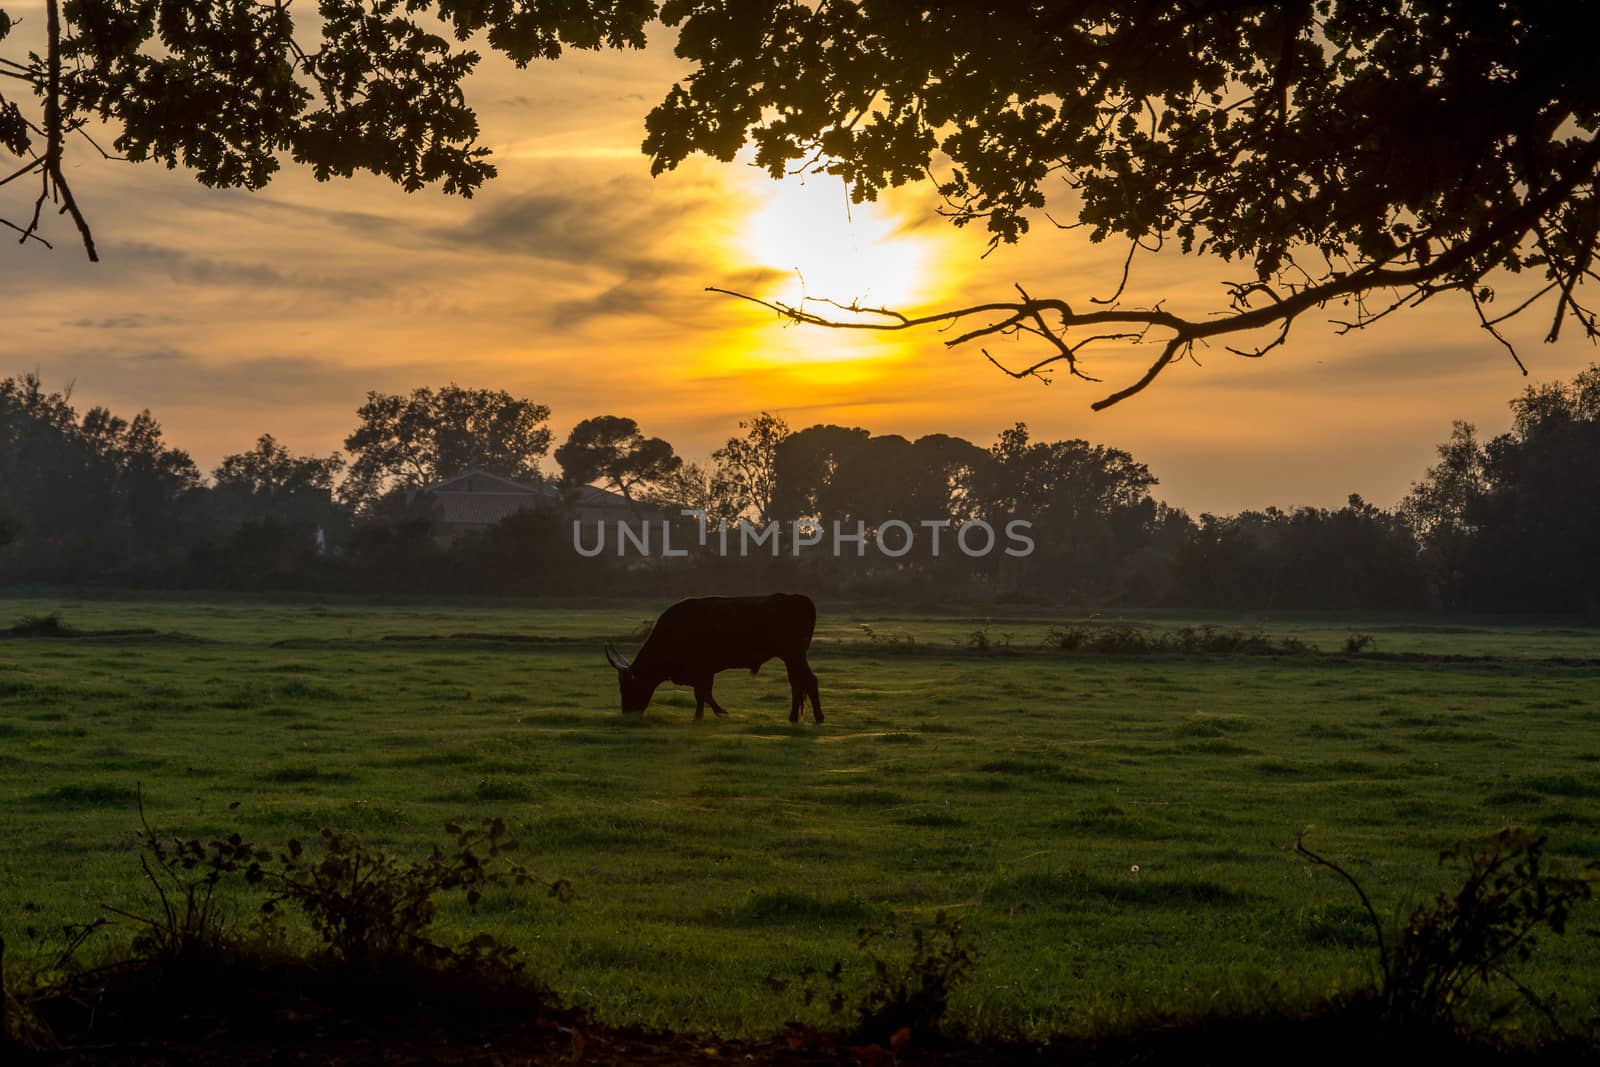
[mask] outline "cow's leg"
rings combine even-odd
[[[704,705],[709,699],[715,708],[715,702],[711,698],[709,681],[698,680],[692,685],[696,701],[694,720],[703,720]]]
[[[785,659],[784,661],[791,690],[791,708],[789,719],[790,723],[798,723],[800,715],[800,711],[805,697],[805,678],[806,668],[803,660]]]
[[[806,684],[806,688],[812,707],[814,721],[821,724],[824,720],[817,677],[808,664],[802,657],[801,664]]]
[[[716,700],[712,692],[712,681],[708,680],[706,684],[706,698],[714,713],[719,717],[723,717],[728,714],[727,710],[720,705]]]

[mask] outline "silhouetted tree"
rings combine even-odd
[[[1331,305],[1343,333],[1446,292],[1458,293],[1490,329],[1529,306],[1548,309],[1552,341],[1567,318],[1595,337],[1596,316],[1576,299],[1597,249],[1600,100],[1589,42],[1565,7],[1498,0],[1305,1],[1137,0],[1119,3],[913,5],[789,0],[680,0],[661,9],[690,71],[648,117],[645,147],[659,173],[698,151],[728,161],[747,143],[773,177],[798,169],[839,175],[857,203],[933,174],[946,216],[959,226],[983,224],[994,242],[1018,241],[1045,208],[1098,240],[1126,240],[1129,258],[1167,243],[1238,266],[1217,307],[1187,316],[1159,302],[1141,308],[1117,303],[1128,280],[1109,279],[1098,299],[1036,297],[1029,293],[908,318],[887,311],[847,317],[831,304],[767,305],[795,322],[891,330],[955,323],[953,345],[1008,333],[1033,338],[1039,358],[1008,372],[1022,378],[1055,368],[1083,377],[1082,348],[1095,339],[1160,338],[1159,353],[1143,375],[1095,403],[1097,409],[1136,393],[1201,341],[1236,336],[1240,355],[1260,355],[1285,342],[1298,315]],[[1501,268],[1528,280],[1497,302],[1495,290],[1514,281]]]
[[[816,518],[851,525],[862,521],[869,531],[890,518],[912,522],[949,517],[952,461],[939,449],[940,442],[951,443],[959,440],[938,435],[916,445],[899,435],[872,435],[865,429],[819,424],[789,435],[775,450],[773,469],[773,513],[784,518]]]
[[[339,453],[326,457],[296,457],[270,434],[263,434],[250,451],[225,456],[213,473],[212,519],[226,534],[225,546],[230,568],[264,567],[269,572],[284,574],[303,567],[316,552],[318,530],[322,532],[324,546],[343,541],[350,515],[333,500],[334,483],[345,462]]]
[[[1175,566],[1178,585],[1175,598],[1193,606],[1239,609],[1333,608],[1415,609],[1424,606],[1426,585],[1414,538],[1404,520],[1351,495],[1343,508],[1331,510],[1303,506],[1288,513],[1274,507],[1223,517],[1204,514],[1188,542],[1178,551]]]
[[[1512,430],[1493,439],[1482,449],[1483,488],[1468,504],[1465,521],[1471,533],[1463,579],[1467,600],[1475,610],[1553,611],[1600,611],[1600,467],[1594,460],[1600,453],[1600,364],[1579,373],[1572,382],[1530,388],[1512,404]]]
[[[711,476],[710,495],[714,498],[718,511],[730,518],[744,516],[763,526],[773,517],[773,502],[777,487],[777,456],[779,447],[792,433],[782,417],[763,412],[753,418],[739,423],[743,436],[730,437],[724,446],[712,454],[716,469]]]
[[[342,491],[347,501],[366,509],[385,493],[396,488],[416,488],[474,469],[516,480],[538,480],[538,458],[548,453],[552,433],[544,424],[551,413],[548,407],[500,390],[462,388],[453,383],[437,390],[419,387],[407,395],[368,392],[366,403],[356,411],[361,424],[344,442],[353,459]]]
[[[1082,439],[1052,442],[1032,442],[1025,424],[1019,423],[1002,432],[990,452],[992,462],[983,468],[979,494],[989,507],[1009,516],[1041,516],[1048,512],[1071,518],[1107,518],[1120,511],[1143,504],[1157,480],[1144,465],[1123,450],[1094,445]]]
[[[36,373],[0,380],[0,488],[24,546],[63,542],[70,537],[103,533],[103,524],[116,513],[113,473],[97,442],[106,447],[122,430],[102,425],[102,416],[94,416],[91,433],[83,433],[70,400],[70,391],[47,392]]]
[[[119,437],[112,440],[104,451],[115,469],[119,494],[137,542],[163,553],[166,545],[175,545],[185,522],[179,506],[184,497],[198,489],[201,483],[201,473],[186,451],[166,446],[158,421],[146,410],[136,415]]]
[[[912,504],[913,492],[908,477],[915,465],[910,441],[900,435],[888,434],[850,440],[848,449],[834,454],[832,467],[816,493],[819,514],[830,520],[836,519],[850,526],[859,520],[870,531],[889,519],[918,521]]]
[[[393,516],[391,521],[365,521],[357,523],[351,531],[347,553],[348,567],[351,579],[356,586],[376,591],[439,592],[450,591],[455,576],[444,564],[450,555],[434,536],[432,522],[424,516]]]
[[[842,536],[864,534],[867,545],[877,540],[887,522],[905,523],[911,533],[897,529],[883,534],[889,554],[845,546],[840,550],[844,568],[881,574],[919,569],[926,574],[933,558],[955,554],[951,534],[933,534],[924,523],[956,524],[975,515],[971,494],[972,473],[988,459],[984,450],[960,438],[941,434],[927,435],[913,442],[894,434],[872,436],[866,429],[818,424],[790,435],[775,449],[772,517],[785,520],[810,519],[820,522],[831,538],[832,525],[838,522]],[[942,549],[934,550],[934,537],[941,537]]]
[[[271,498],[313,491],[331,493],[344,464],[344,458],[337,452],[327,457],[295,457],[270,434],[262,434],[251,451],[226,455],[212,474],[217,489],[236,488],[253,496]]]
[[[599,481],[613,488],[633,505],[636,493],[664,483],[681,469],[683,461],[674,452],[670,444],[661,438],[645,438],[634,419],[614,416],[599,416],[581,421],[574,427],[565,443],[556,450],[555,457],[562,468],[565,480],[571,485],[583,485]]]
[[[1167,520],[1149,492],[1158,483],[1147,467],[1122,450],[1093,444],[1081,439],[1034,443],[1024,423],[1001,432],[985,463],[976,469],[971,489],[979,511],[996,529],[1015,519],[1031,522],[1036,546],[1032,556],[1012,566],[1017,577],[1043,595],[1098,601],[1121,594],[1124,585],[1123,562],[1144,547],[1152,531]]]
[[[287,159],[308,166],[319,181],[369,170],[413,191],[440,182],[446,192],[469,196],[495,172],[462,86],[481,59],[476,51],[453,46],[440,29],[463,42],[480,36],[519,65],[560,56],[564,48],[641,47],[656,5],[650,0],[576,0],[559,4],[410,0],[403,6],[393,0],[321,0],[312,17],[298,23],[293,5],[249,0],[139,0],[135,4],[45,0],[42,23],[26,37],[0,7],[1,73],[22,86],[16,98],[0,92],[0,149],[21,162],[0,180],[36,175],[25,187],[29,213],[6,225],[42,242],[34,197],[73,219],[90,260],[98,258],[88,222],[67,181],[69,147],[83,157],[98,152],[102,126],[109,126],[112,147],[130,160],[185,166],[206,186],[261,188]]]
[[[603,592],[615,565],[615,557],[584,558],[573,554],[569,522],[554,510],[531,510],[515,513],[486,530],[469,534],[449,546],[448,553],[463,590],[477,593],[498,594],[510,592],[524,595]]]
[[[201,476],[186,452],[167,446],[159,424],[149,411],[142,411],[130,422],[96,406],[79,419],[67,392],[47,392],[36,373],[0,381],[0,499],[4,499],[16,530],[15,539],[35,566],[91,574],[137,562],[155,562],[181,551]]]
[[[710,470],[697,463],[685,462],[670,474],[654,483],[645,494],[648,502],[664,510],[673,519],[679,518],[679,509],[695,509],[704,513],[709,524],[738,521],[738,513],[733,507],[727,485],[715,469]]]
[[[1470,518],[1486,488],[1485,455],[1472,424],[1457,420],[1453,424],[1451,438],[1437,449],[1440,462],[1429,468],[1402,502],[1400,510],[1418,539],[1423,555],[1423,561],[1441,607],[1462,608],[1464,569],[1475,531]]]
[[[820,424],[789,434],[775,450],[773,465],[773,496],[770,510],[773,517],[788,520],[820,517],[829,510],[829,495],[833,479],[844,466],[849,465],[871,435],[865,428]]]

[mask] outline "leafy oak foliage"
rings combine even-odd
[[[539,481],[538,458],[548,453],[552,435],[546,423],[551,413],[550,407],[498,390],[463,387],[453,383],[440,388],[419,387],[404,395],[369,391],[365,402],[357,411],[359,426],[343,442],[353,458],[341,490],[350,503],[367,508],[385,494],[398,488],[413,489],[474,469],[517,481]]]
[[[644,47],[644,27],[656,12],[652,0],[593,0],[532,4],[507,0],[320,0],[311,13],[280,0],[46,0],[44,36],[18,55],[0,54],[0,85],[21,83],[16,100],[0,89],[0,146],[21,164],[0,181],[35,173],[42,182],[30,222],[6,224],[39,241],[40,209],[49,201],[74,216],[90,258],[98,258],[91,235],[62,171],[67,146],[96,152],[101,124],[112,130],[112,148],[126,158],[188,168],[207,186],[262,188],[286,158],[308,167],[320,181],[368,170],[413,191],[437,183],[447,192],[469,196],[495,172],[462,84],[482,60],[479,51],[462,45],[480,38],[520,66],[578,49]],[[0,8],[0,42],[24,28]]]
[[[931,176],[954,225],[983,224],[994,243],[1016,242],[1045,219],[1128,242],[1128,256],[1167,243],[1240,266],[1220,308],[1195,316],[1117,304],[1128,276],[1102,299],[1036,298],[1028,294],[917,317],[851,305],[766,304],[791,321],[870,330],[959,323],[951,343],[1022,334],[1044,346],[1040,358],[1011,374],[1021,377],[1061,368],[1086,379],[1078,354],[1090,340],[1160,341],[1160,353],[1142,378],[1095,404],[1101,408],[1138,391],[1200,342],[1238,332],[1252,337],[1236,353],[1256,357],[1284,342],[1297,315],[1332,306],[1342,333],[1447,292],[1463,294],[1489,330],[1542,299],[1554,341],[1568,317],[1596,337],[1596,316],[1579,301],[1579,286],[1590,279],[1600,217],[1595,191],[1600,92],[1585,39],[1563,8],[1506,0],[1321,0],[1284,3],[1190,0],[945,5],[895,1],[802,3],[797,0],[668,0],[661,16],[681,30],[677,49],[694,67],[649,116],[645,147],[659,173],[698,151],[728,161],[748,142],[768,172],[823,171],[844,178],[857,202]],[[1511,311],[1490,310],[1498,287],[1514,285]]]
[[[1100,409],[1146,388],[1165,368],[1216,338],[1240,356],[1258,357],[1285,343],[1300,314],[1326,308],[1344,333],[1451,292],[1516,356],[1498,328],[1526,310],[1548,315],[1550,342],[1570,319],[1593,338],[1600,326],[1582,297],[1599,241],[1600,81],[1592,77],[1589,39],[1568,7],[1517,0],[1065,0],[1048,3],[934,3],[887,0],[578,0],[321,0],[316,18],[299,20],[289,4],[236,0],[46,0],[42,45],[19,46],[19,29],[0,8],[0,149],[17,160],[0,181],[36,180],[31,216],[3,223],[38,242],[45,204],[71,216],[92,259],[95,244],[65,176],[65,152],[93,149],[103,125],[124,157],[190,168],[207,185],[261,188],[287,157],[324,179],[370,170],[412,190],[433,184],[467,196],[495,173],[463,86],[481,57],[465,44],[479,38],[520,65],[574,48],[641,47],[653,16],[675,29],[689,71],[647,118],[644,148],[658,174],[698,152],[729,161],[747,144],[768,172],[825,171],[845,179],[858,202],[931,176],[955,225],[982,224],[995,244],[1019,241],[1043,220],[1128,243],[1122,279],[1097,298],[1036,297],[1027,292],[916,316],[839,301],[761,302],[793,322],[890,331],[950,325],[949,345],[1015,335],[1040,346],[1031,362],[1001,369],[1020,379],[1062,370],[1090,381],[1080,355],[1093,342],[1149,343],[1159,350],[1142,375],[1096,402]],[[1237,267],[1215,306],[1188,312],[1121,302],[1133,258],[1167,244]]]
[[[613,488],[632,505],[639,490],[667,482],[682,468],[683,462],[667,441],[658,437],[645,437],[634,419],[607,415],[584,419],[574,427],[565,443],[555,450],[554,455],[569,486],[582,486],[599,480]]]

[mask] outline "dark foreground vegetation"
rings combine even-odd
[[[766,979],[804,1004],[826,1003],[830,1025],[789,1022],[779,1038],[728,1041],[706,1034],[606,1027],[528,974],[514,949],[483,933],[449,946],[431,931],[442,894],[458,893],[474,904],[491,888],[537,886],[554,897],[571,891],[566,881],[546,882],[512,859],[503,821],[489,818],[476,828],[447,825],[448,842],[419,862],[401,861],[330,829],[311,848],[293,838],[278,850],[257,847],[235,833],[207,841],[162,835],[142,819],[139,865],[159,905],[145,916],[111,909],[137,932],[104,962],[86,967],[78,958],[107,920],[67,929],[62,949],[4,997],[0,1052],[16,1063],[551,1062],[625,1063],[724,1062],[893,1064],[938,1063],[1234,1063],[1245,1049],[1293,1049],[1297,1062],[1334,1065],[1376,1056],[1380,1062],[1600,1063],[1600,1016],[1575,1033],[1563,1026],[1552,1005],[1514,975],[1544,932],[1563,932],[1570,909],[1591,897],[1600,863],[1570,875],[1546,862],[1544,835],[1515,827],[1447,850],[1440,858],[1461,868],[1462,882],[1388,929],[1359,880],[1300,841],[1295,849],[1309,863],[1334,869],[1361,901],[1377,949],[1376,979],[1373,985],[1298,1004],[1262,991],[1257,1002],[1207,1006],[1133,1005],[1121,1025],[1027,1041],[953,1028],[945,1018],[949,999],[982,950],[943,912],[906,930],[863,928],[857,940],[861,960]],[[288,948],[285,920],[309,924],[317,947],[297,952]]]
[[[1036,441],[1021,424],[1002,432],[989,448],[941,433],[912,440],[833,424],[792,430],[770,413],[754,417],[701,468],[621,416],[585,419],[554,452],[562,477],[548,480],[538,466],[552,445],[547,407],[500,392],[451,386],[399,395],[370,394],[345,442],[349,455],[295,456],[268,433],[249,451],[227,456],[206,479],[187,453],[168,444],[149,411],[126,421],[99,407],[83,413],[32,375],[0,381],[0,582],[319,592],[625,596],[768,592],[780,588],[820,595],[978,603],[1061,603],[1258,610],[1361,609],[1593,614],[1600,609],[1600,487],[1592,459],[1600,445],[1600,366],[1568,382],[1532,388],[1512,403],[1512,426],[1486,442],[1462,422],[1403,502],[1387,510],[1352,495],[1342,508],[1297,507],[1194,517],[1155,498],[1156,476],[1126,451],[1082,440]],[[680,558],[655,557],[579,556],[571,532],[580,486],[602,485],[652,521],[671,520]],[[474,469],[542,488],[542,504],[472,530],[446,529],[428,486]],[[772,554],[771,547],[723,554],[697,543],[697,524],[679,511],[701,509],[713,525],[815,522],[821,530],[862,531],[863,545]],[[971,556],[957,545],[954,528],[986,522],[1000,548]],[[1009,523],[1030,523],[1031,553],[1010,557]],[[946,523],[941,552],[929,523]]]

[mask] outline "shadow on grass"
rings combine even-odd
[[[993,882],[984,895],[985,904],[1000,907],[1044,907],[1056,910],[1070,910],[1107,904],[1154,909],[1237,906],[1249,903],[1253,896],[1210,880],[1143,875],[1131,870],[1125,877],[1107,878],[1076,871],[1027,873]]]
[[[99,808],[110,807],[127,808],[135,801],[135,789],[129,786],[111,783],[68,783],[35,795],[30,799],[39,804],[62,808]]]
[[[855,895],[835,896],[790,890],[752,892],[736,905],[713,912],[709,918],[720,925],[744,928],[797,925],[816,925],[859,926],[882,918],[882,910]]]

